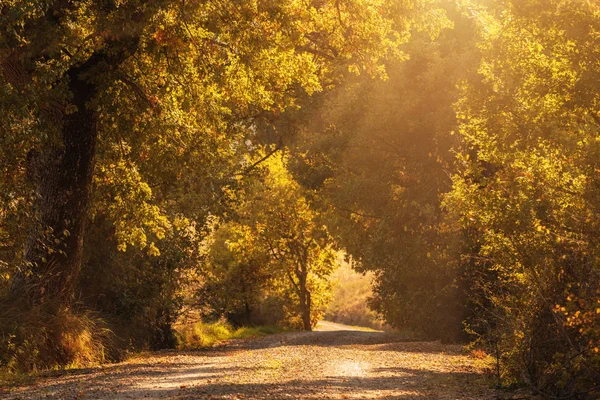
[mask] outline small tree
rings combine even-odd
[[[264,163],[259,180],[253,180],[247,188],[246,195],[237,211],[237,220],[226,225],[216,232],[210,253],[211,261],[208,285],[210,294],[225,284],[231,296],[215,296],[220,305],[210,304],[225,311],[251,312],[252,306],[268,297],[278,298],[285,311],[285,317],[290,324],[310,331],[322,315],[331,293],[330,275],[337,264],[337,253],[334,248],[332,239],[323,225],[319,223],[316,212],[312,209],[306,193],[293,179],[287,170],[285,158],[271,158]],[[228,304],[223,306],[223,300]]]

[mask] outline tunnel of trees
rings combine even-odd
[[[0,369],[27,371],[120,359],[125,351],[177,347],[176,325],[186,318],[223,319],[236,326],[273,324],[311,331],[332,299],[333,274],[344,258],[358,271],[374,276],[369,307],[391,327],[410,330],[424,339],[469,344],[496,357],[499,385],[528,384],[539,394],[565,399],[597,395],[600,370],[600,3],[587,0],[153,0],[45,1],[3,0],[0,9]]]

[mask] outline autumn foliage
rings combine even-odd
[[[551,398],[597,398],[600,392],[600,224],[600,5],[587,0],[382,0],[122,1],[6,0],[0,4],[0,370],[11,372],[84,365],[119,359],[131,351],[192,346],[247,332],[240,326],[269,324],[311,330],[331,303],[335,272],[343,258],[372,279],[372,287],[356,289],[361,301],[334,304],[339,315],[349,310],[428,340],[470,343],[472,354],[493,357],[498,388],[528,387],[533,394]]]

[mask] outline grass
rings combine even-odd
[[[249,339],[282,332],[285,330],[277,326],[262,326],[233,328],[229,323],[222,321],[211,323],[198,322],[176,328],[177,348],[181,350],[190,350],[215,346],[224,341],[234,339]],[[61,336],[62,340],[60,344],[64,347],[71,349],[71,362],[61,366],[56,365],[33,369],[29,371],[23,371],[19,369],[0,365],[0,387],[7,385],[27,384],[35,380],[39,374],[54,370],[59,370],[63,371],[100,364],[102,360],[92,363],[92,357],[86,354],[86,351],[97,351],[92,338],[87,330],[76,330],[72,329]],[[135,358],[143,354],[135,352],[127,358]],[[82,354],[86,356],[82,359]]]
[[[99,352],[89,331],[85,329],[71,329],[61,335],[60,345],[71,350],[69,354],[71,362],[62,366],[57,365],[34,369],[26,372],[19,369],[0,365],[0,394],[3,386],[26,385],[36,380],[39,374],[54,370],[65,371],[71,369],[76,369],[86,366],[101,364],[103,360],[95,360],[87,352]],[[181,326],[176,329],[177,348],[181,350],[190,350],[215,346],[224,341],[234,339],[249,339],[284,332],[283,328],[276,326],[262,326],[233,328],[229,323],[222,321],[211,323],[198,322],[185,326]],[[134,359],[144,353],[135,353],[128,357]]]
[[[6,310],[0,321],[0,385],[19,383],[32,379],[40,372],[95,366],[107,361],[106,352],[107,346],[111,345],[113,337],[103,320],[93,313],[85,311],[78,311],[51,303],[46,303],[24,310],[17,305],[0,305]]]
[[[29,385],[34,381],[38,374],[32,372],[28,373],[14,371],[7,368],[0,368],[0,394],[2,394],[2,388],[6,386],[17,385]]]
[[[265,336],[267,335],[281,333],[286,330],[282,328],[274,325],[265,325],[267,326],[249,327],[242,327],[237,329],[234,333],[232,338],[239,339],[243,339],[259,337]]]
[[[190,325],[179,327],[176,332],[177,342],[177,348],[181,350],[187,350],[212,347],[224,341],[234,339],[246,339],[259,337],[271,334],[281,333],[285,329],[275,326],[242,327],[235,329],[228,322],[220,321],[211,323],[199,322]]]

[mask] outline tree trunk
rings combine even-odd
[[[74,111],[68,113],[64,112],[66,104],[54,107],[62,115],[61,144],[50,146],[39,152],[30,152],[28,159],[28,174],[35,188],[34,214],[36,218],[36,225],[29,237],[26,248],[24,269],[15,278],[12,288],[13,294],[20,297],[24,296],[29,304],[40,304],[50,301],[65,305],[71,304],[75,291],[75,285],[81,266],[85,226],[90,202],[97,136],[97,120],[98,112],[88,104],[98,93],[100,84],[109,86],[115,74],[106,73],[124,62],[137,48],[139,38],[129,37],[106,43],[105,47],[92,54],[84,63],[71,67],[64,78],[69,80],[69,88],[72,95],[69,104]]]
[[[96,121],[96,113],[85,106],[85,99],[91,99],[94,89],[89,85],[76,80],[70,85],[76,100],[77,111],[65,117],[62,130],[63,142],[61,147],[48,148],[43,154],[30,154],[28,169],[36,188],[35,213],[38,222],[28,241],[25,256],[28,269],[22,283],[26,284],[25,289],[28,299],[34,303],[43,302],[47,298],[58,299],[61,303],[70,302],[74,292],[74,285],[81,263],[83,244],[83,236],[89,204],[97,136]]]
[[[310,292],[307,287],[307,272],[304,267],[299,276],[300,304],[302,321],[303,323],[303,329],[307,331],[312,331],[311,314],[311,296]]]

